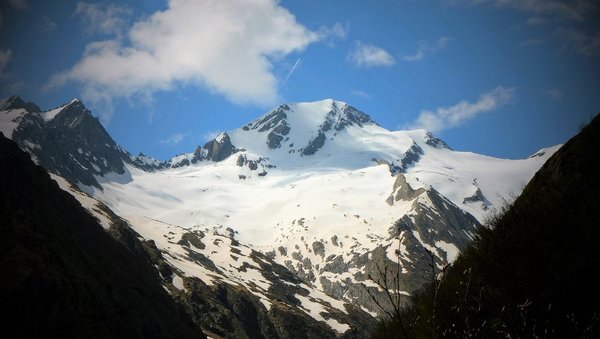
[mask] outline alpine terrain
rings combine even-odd
[[[79,99],[47,112],[15,96],[0,102],[0,131],[30,155],[33,161],[46,169],[61,188],[72,194],[108,231],[118,223],[128,227],[135,240],[146,244],[145,256],[152,262],[164,288],[210,337],[363,337],[371,334],[379,317],[398,304],[405,304],[411,295],[431,279],[432,263],[434,271],[442,270],[466,248],[491,212],[519,193],[559,145],[542,150],[523,160],[499,159],[473,153],[457,151],[426,130],[390,131],[381,127],[366,114],[344,102],[329,99],[316,102],[284,104],[240,128],[219,134],[215,139],[189,152],[163,161],[141,154],[135,157],[117,144]]]

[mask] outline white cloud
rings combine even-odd
[[[436,52],[445,48],[452,39],[444,36],[440,38],[434,42],[424,41],[419,41],[417,44],[418,47],[416,52],[414,54],[402,56],[402,60],[408,62],[420,61],[426,57],[426,55]]]
[[[78,2],[74,14],[79,17],[84,25],[84,29],[91,34],[95,33],[120,35],[124,31],[128,23],[128,19],[132,14],[132,10],[127,6],[111,4],[95,4],[83,2]]]
[[[343,40],[347,37],[348,33],[348,25],[344,26],[340,23],[336,23],[331,26],[324,26],[320,27],[318,31],[319,39],[327,41],[328,46],[335,47],[335,40]]]
[[[318,31],[319,35],[325,38],[329,37],[341,39],[345,39],[347,37],[348,31],[348,27],[344,26],[340,23],[335,23],[334,25],[330,26],[324,26],[320,27]]]
[[[468,102],[464,100],[450,107],[445,107],[439,108],[434,111],[423,110],[414,123],[409,126],[409,128],[423,128],[433,132],[437,132],[457,126],[473,118],[482,113],[494,110],[510,102],[514,96],[515,87],[507,88],[499,86],[494,89],[481,95],[475,103]]]
[[[160,141],[161,144],[172,145],[176,145],[180,143],[189,133],[175,133],[167,138]]]
[[[0,50],[0,75],[1,77],[4,73],[4,70],[9,62],[11,58],[12,54],[12,52],[10,49],[6,49],[4,50]]]
[[[9,0],[9,4],[14,8],[18,10],[27,10],[28,8],[28,1],[26,0]]]
[[[170,0],[166,10],[156,12],[148,17],[135,23],[127,33],[127,39],[117,39],[93,42],[89,44],[82,59],[70,69],[54,76],[47,85],[47,89],[72,81],[81,83],[84,97],[94,103],[110,102],[113,98],[151,95],[157,91],[170,90],[182,85],[193,85],[224,96],[232,102],[271,105],[278,100],[277,86],[278,82],[272,72],[273,63],[292,53],[303,50],[307,45],[320,39],[319,34],[312,32],[297,22],[295,17],[275,0]]]
[[[219,131],[206,131],[202,136],[203,141],[207,142],[215,139],[221,132]]]
[[[350,93],[351,95],[362,98],[366,99],[370,99],[371,97],[371,95],[363,91],[354,89]]]
[[[373,45],[367,44],[360,42],[356,42],[352,50],[348,53],[347,59],[351,62],[360,67],[365,67],[367,68],[381,66],[390,66],[395,64],[395,59],[389,52],[382,48]]]

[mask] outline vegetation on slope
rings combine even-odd
[[[23,152],[12,142],[0,135],[0,268],[2,275],[0,282],[0,305],[3,315],[0,323],[5,333],[24,338],[204,338],[200,328],[192,322],[190,317],[162,288],[155,268],[112,237],[80,205],[70,194],[61,190],[42,168],[33,164],[27,154]]]
[[[488,228],[481,228],[473,244],[464,251],[453,265],[446,270],[440,280],[436,280],[412,298],[412,305],[393,319],[382,323],[376,336],[380,338],[401,337],[419,338],[424,337],[554,337],[561,338],[600,336],[600,290],[594,277],[600,264],[598,252],[600,236],[600,116],[597,117],[577,135],[552,156],[534,177],[514,203],[501,211],[489,221]]]

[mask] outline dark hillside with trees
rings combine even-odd
[[[596,116],[579,134],[570,140],[548,160],[515,201],[490,220],[487,228],[482,228],[474,242],[444,274],[441,280],[434,281],[426,288],[412,298],[412,306],[406,309],[400,317],[383,322],[376,337],[380,338],[401,337],[419,338],[426,337],[467,337],[488,338],[505,337],[518,338],[539,337],[557,338],[600,337],[600,291],[596,277],[600,262],[600,116]]]
[[[0,323],[4,333],[17,338],[205,338],[204,334],[185,311],[163,290],[156,269],[147,261],[134,254],[125,246],[110,236],[99,224],[71,195],[60,189],[43,168],[34,165],[29,156],[0,134],[0,306],[2,313]]]

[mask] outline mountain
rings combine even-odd
[[[17,96],[13,96],[5,101],[0,114],[0,131],[7,137],[11,139],[30,154],[33,160],[51,172],[61,176],[76,184],[100,187],[95,177],[106,175],[110,173],[121,174],[125,173],[125,164],[132,164],[131,155],[115,143],[96,117],[77,99],[49,111],[43,112],[34,104],[25,102]]]
[[[491,219],[490,228],[479,228],[476,239],[459,257],[439,281],[431,284],[413,299],[413,305],[401,315],[379,329],[377,337],[522,337],[595,338],[600,335],[600,294],[591,269],[600,264],[597,248],[600,238],[597,212],[600,208],[600,200],[596,198],[600,188],[600,167],[600,115],[597,115],[581,132],[570,140],[543,165],[516,200]]]
[[[130,228],[146,240],[152,240],[164,258],[162,264],[173,272],[162,280],[203,327],[218,335],[259,333],[267,337],[367,335],[374,325],[374,319],[392,305],[383,285],[394,287],[402,304],[428,280],[431,262],[440,269],[452,262],[471,241],[487,215],[513,194],[518,194],[535,172],[559,147],[541,150],[528,159],[514,160],[498,159],[471,153],[454,151],[443,141],[425,130],[389,131],[379,126],[366,114],[343,102],[328,99],[316,102],[284,104],[240,128],[225,132],[192,152],[162,162],[142,154],[134,158],[114,142],[83,106],[70,118],[88,120],[93,129],[61,133],[65,147],[46,147],[26,136],[36,131],[55,128],[57,132],[71,128],[70,119],[58,119],[65,108],[43,112],[11,108],[0,112],[3,129],[12,133],[12,138],[52,173],[63,176],[125,220]],[[198,294],[218,297],[220,307],[211,308],[197,301]],[[244,312],[224,300],[233,296],[245,295]],[[242,314],[250,312],[262,320],[249,326]],[[99,173],[92,164],[105,159],[115,168],[104,166]],[[223,326],[224,318],[236,319],[238,325]],[[101,157],[95,154],[96,149],[107,152]],[[64,163],[51,162],[59,156]],[[74,193],[79,200],[86,195]],[[72,169],[65,176],[64,167]],[[218,314],[230,314],[219,319]]]
[[[131,338],[201,338],[205,337],[183,308],[175,303],[163,289],[154,271],[154,267],[111,237],[80,205],[72,196],[60,189],[44,169],[33,164],[27,154],[23,152],[12,142],[0,135],[0,231],[1,267],[2,272],[0,299],[4,315],[1,321],[4,331],[18,337],[73,338],[89,337],[104,338],[126,337]],[[121,232],[117,227],[112,232]]]

